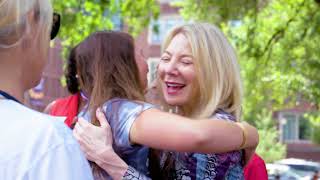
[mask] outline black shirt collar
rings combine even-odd
[[[1,90],[0,91],[0,95],[1,95],[5,98],[11,100],[12,100],[21,104],[21,102],[16,99],[16,98],[5,92]]]

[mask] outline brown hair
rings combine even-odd
[[[79,78],[80,88],[90,95],[89,109],[91,110],[92,123],[98,125],[98,122],[95,115],[95,110],[108,100],[115,97],[142,101],[144,100],[143,91],[143,87],[141,87],[139,73],[135,58],[134,41],[132,37],[128,34],[123,32],[107,31],[100,31],[92,34],[77,46],[75,56]]]
[[[100,125],[95,115],[95,110],[108,100],[115,97],[144,101],[143,92],[143,87],[141,86],[138,68],[135,59],[134,42],[132,37],[128,34],[123,32],[105,31],[100,31],[92,34],[74,48],[70,54],[67,75],[67,80],[69,75],[73,77],[74,86],[71,90],[78,91],[78,85],[81,90],[87,93],[90,97],[89,108],[91,111],[91,115],[92,123],[96,125]],[[90,163],[94,177],[101,177],[103,170],[93,162]],[[74,78],[77,73],[78,77]],[[68,85],[72,83],[71,80]],[[76,67],[76,73],[75,70],[75,65]]]
[[[76,52],[75,54],[76,47],[74,47],[70,52],[69,56],[67,60],[67,66],[65,72],[66,83],[68,91],[72,94],[77,94],[75,93],[79,92],[79,82],[77,78],[77,73],[83,69],[85,68],[82,68],[83,64],[79,65],[79,70],[77,70],[77,66],[76,59],[75,60]],[[80,72],[80,74],[85,74],[82,72]]]

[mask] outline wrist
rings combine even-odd
[[[102,168],[114,179],[122,179],[128,168],[128,165],[112,150],[107,150],[101,153],[100,152],[99,158],[96,159],[95,162],[98,165]]]
[[[259,142],[259,135],[257,129],[252,126],[249,124],[245,122],[237,123],[237,124],[243,131],[245,138],[245,143],[243,144],[243,148],[248,148],[255,149],[257,146]]]
[[[243,148],[247,147],[247,142],[248,134],[247,130],[244,125],[245,124],[243,124],[240,122],[239,122],[235,124],[237,124],[237,125],[241,130],[241,134],[242,140],[241,144],[240,144],[238,149],[245,149]]]

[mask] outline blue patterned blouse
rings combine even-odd
[[[168,169],[169,173],[169,179],[184,180],[219,180],[223,179],[232,180],[244,180],[242,161],[242,151],[234,151],[226,153],[207,154],[197,153],[190,153],[168,152],[163,152],[161,157],[160,164],[161,168],[169,168],[164,166],[165,162],[168,156],[170,155],[175,165]],[[130,167],[125,175],[124,179],[148,179],[143,174],[131,167]],[[235,118],[231,115],[222,110],[217,110],[212,117],[216,119],[232,121],[235,121]]]
[[[113,98],[103,104],[102,109],[105,114],[108,121],[112,130],[113,138],[113,149],[126,163],[134,168],[140,172],[146,175],[148,174],[148,169],[147,165],[148,159],[149,148],[141,145],[131,144],[129,139],[130,135],[130,129],[133,123],[141,112],[151,108],[155,108],[155,106],[144,102],[131,101],[126,99]],[[100,170],[101,172],[97,173],[93,173],[95,179],[110,179],[105,171]],[[85,111],[80,113],[84,118],[88,120],[90,119],[90,115],[89,111]]]

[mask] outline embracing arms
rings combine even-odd
[[[226,121],[209,119],[205,120],[193,120],[173,114],[165,113],[155,109],[149,109],[141,113],[133,123],[130,130],[130,139],[131,143],[141,144],[159,149],[167,149],[177,151],[199,152],[210,153],[225,152],[245,148],[246,156],[246,163],[250,158],[258,142],[258,137],[257,130],[244,122],[243,129],[236,123]],[[129,172],[128,167],[125,162],[118,157],[114,152],[112,148],[112,131],[102,112],[97,111],[97,116],[101,126],[95,126],[85,121],[80,119],[74,130],[74,134],[80,144],[88,159],[95,162],[109,173],[113,178],[118,179]]]
[[[258,134],[256,129],[247,123],[243,123],[244,130],[247,134],[245,138],[243,135],[243,129],[236,123],[227,121],[207,119],[199,120],[193,120],[177,115],[163,112],[156,109],[149,109],[141,113],[133,124],[130,131],[130,141],[133,143],[145,145],[157,149],[163,149],[175,151],[193,152],[212,153],[228,152],[229,151],[238,150],[244,148],[255,148],[258,143]]]

